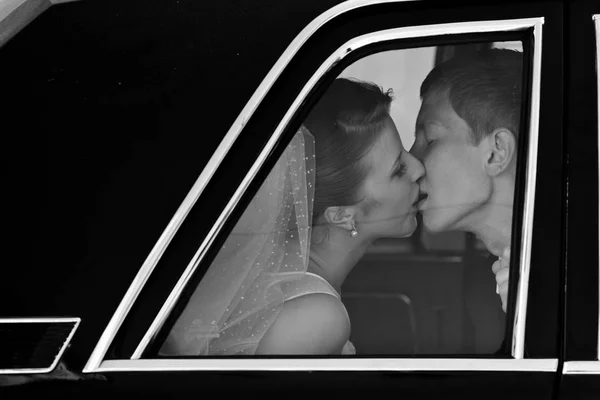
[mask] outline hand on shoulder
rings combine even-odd
[[[271,327],[262,338],[255,354],[288,355],[315,355],[340,354],[350,334],[350,324],[343,304],[339,299],[329,294],[315,293],[289,300],[285,303],[279,315]]]

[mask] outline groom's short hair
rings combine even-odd
[[[483,137],[491,133],[496,129],[503,128],[509,129],[515,136],[519,135],[522,95],[522,54],[518,51],[502,49],[490,49],[476,52],[467,56],[458,56],[450,59],[438,65],[431,71],[423,82],[420,91],[421,99],[431,93],[447,93],[449,102],[457,115],[467,122],[471,129],[472,138],[475,144],[479,143]]]

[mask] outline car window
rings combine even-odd
[[[158,334],[144,354],[144,358],[190,356],[323,354],[317,340],[343,354],[400,356],[417,355],[492,355],[503,352],[508,305],[509,260],[499,261],[511,244],[511,233],[523,228],[512,224],[514,212],[523,213],[523,204],[514,203],[516,175],[526,173],[517,167],[519,156],[526,158],[527,112],[522,110],[526,59],[520,41],[421,47],[383,51],[363,57],[340,71],[312,102],[312,107],[256,191],[210,263],[201,263]],[[314,325],[328,320],[332,331],[322,339]],[[471,81],[474,61],[482,64],[481,75]],[[494,95],[496,103],[488,109],[485,101]],[[286,326],[288,318],[304,321]],[[304,349],[302,339],[314,335]],[[343,340],[329,339],[338,331]],[[282,334],[290,341],[277,339]]]

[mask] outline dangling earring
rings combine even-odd
[[[352,229],[350,233],[351,237],[355,238],[356,237],[358,236],[358,232],[354,225],[354,223],[352,223]]]

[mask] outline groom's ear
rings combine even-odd
[[[325,219],[328,224],[342,228],[350,231],[353,229],[354,223],[355,209],[352,207],[340,207],[336,206],[334,207],[329,207],[325,210],[324,215]]]
[[[485,138],[484,139],[486,147],[484,166],[488,176],[497,176],[510,168],[516,153],[516,137],[509,129],[501,128],[496,130]]]

